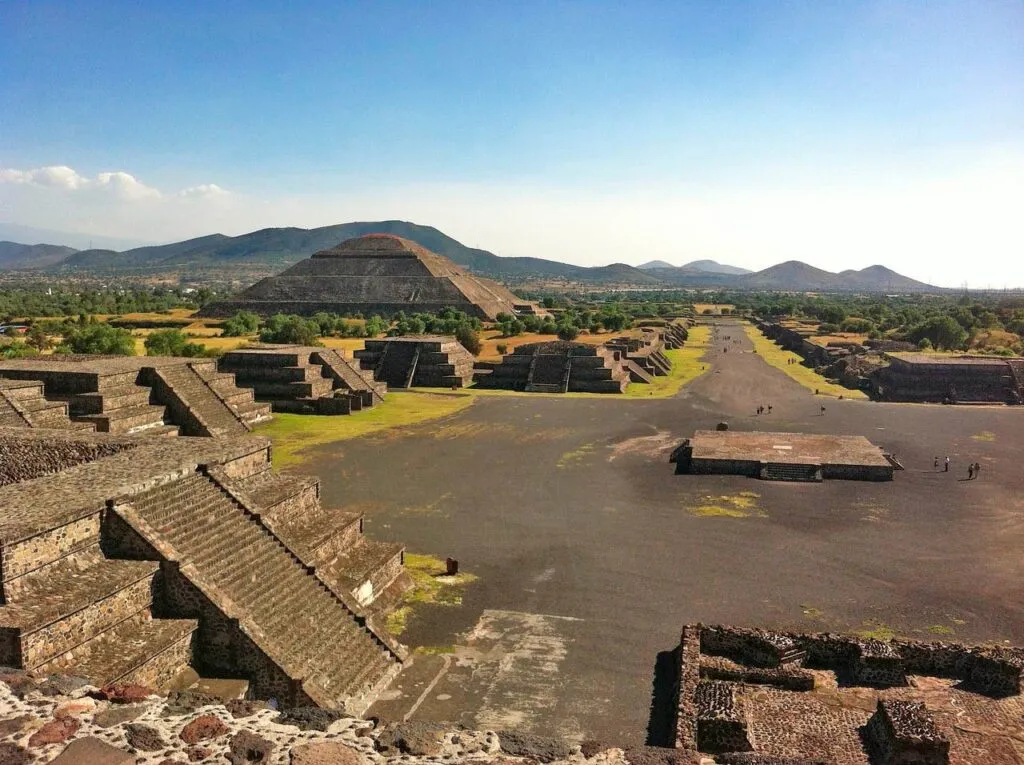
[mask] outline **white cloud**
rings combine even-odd
[[[166,197],[161,191],[143,183],[131,174],[123,171],[101,172],[92,178],[81,175],[71,167],[61,165],[24,170],[9,168],[0,168],[0,182],[31,187],[72,191],[82,194],[101,193],[123,201],[131,201]],[[204,184],[177,192],[171,196],[196,197],[223,195],[230,193],[215,184]]]

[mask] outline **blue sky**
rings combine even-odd
[[[437,226],[462,241],[507,255],[536,255],[587,264],[710,257],[757,269],[792,257],[834,270],[880,263],[941,284],[1024,284],[1024,237],[1018,211],[1024,198],[1024,2],[955,2],[545,2],[27,2],[6,0],[0,14],[0,222],[150,241],[166,241],[217,231],[234,234],[268,225],[314,226],[353,220],[400,218]]]

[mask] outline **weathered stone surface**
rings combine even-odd
[[[314,743],[294,747],[291,752],[290,759],[290,765],[363,765],[364,761],[363,756],[357,751],[341,743]]]
[[[236,719],[251,717],[259,711],[267,708],[266,702],[255,700],[233,699],[224,703],[225,709]]]
[[[582,741],[580,746],[582,755],[588,759],[593,757],[601,752],[605,751],[613,746],[612,744],[592,739]]]
[[[76,740],[69,744],[59,756],[52,761],[51,765],[134,765],[135,759],[132,755],[109,745],[97,738],[91,737],[84,737]]]
[[[692,751],[654,747],[642,746],[630,748],[624,751],[624,757],[630,765],[700,765],[702,758],[699,753]]]
[[[48,688],[53,689],[54,695],[69,695],[78,690],[89,687],[93,684],[89,679],[71,675],[50,675],[45,680],[43,684]]]
[[[137,703],[143,701],[150,696],[156,694],[154,690],[144,686],[135,684],[115,683],[102,687],[98,693],[100,697],[113,703]]]
[[[515,731],[498,732],[501,750],[508,754],[519,757],[527,757],[545,763],[569,757],[572,750],[566,742],[558,738],[541,736]]]
[[[194,747],[188,750],[188,758],[190,762],[200,762],[212,756],[213,750],[206,747]]]
[[[75,717],[87,714],[93,712],[97,705],[96,700],[89,698],[84,698],[76,700],[62,703],[55,708],[53,714],[54,718],[71,717]]]
[[[126,704],[113,706],[96,713],[93,719],[93,723],[102,728],[109,728],[127,722],[134,720],[143,714],[146,708],[144,704]]]
[[[243,730],[233,736],[230,743],[229,752],[226,756],[231,765],[244,765],[248,763],[269,763],[275,745],[270,741],[248,731]]]
[[[226,734],[229,730],[228,726],[215,715],[202,715],[184,726],[179,735],[182,740],[189,744],[195,744],[201,741],[218,737]]]
[[[148,725],[133,723],[125,726],[127,744],[135,749],[143,751],[157,751],[166,747],[167,745],[158,730]]]
[[[300,730],[314,730],[325,731],[334,722],[347,716],[338,711],[313,707],[296,707],[281,712],[275,721],[280,724],[297,726]]]
[[[35,758],[32,754],[23,748],[13,743],[0,743],[0,765],[26,765],[33,762]]]
[[[219,705],[223,702],[219,698],[206,694],[189,691],[173,692],[168,694],[164,712],[165,716],[175,716],[188,714],[197,711],[201,708],[212,705]]]
[[[26,693],[35,688],[36,684],[35,680],[26,673],[18,670],[10,670],[0,674],[0,681],[8,686],[13,694],[18,698],[23,698]]]
[[[30,747],[38,747],[50,744],[62,743],[67,740],[77,732],[81,724],[76,718],[61,718],[49,722],[45,724],[31,736],[28,743]]]
[[[445,726],[439,723],[429,722],[408,722],[390,723],[380,730],[376,743],[379,750],[386,753],[396,750],[403,753],[419,756],[435,756],[441,753],[444,741]]]
[[[39,719],[30,713],[5,720],[0,720],[0,738],[4,738],[25,731],[32,727],[41,723]]]

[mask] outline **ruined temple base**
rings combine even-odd
[[[820,481],[826,478],[877,481],[892,481],[894,466],[880,448],[861,436],[841,436],[768,432],[703,431],[698,431],[673,452],[671,460],[677,464],[678,472],[702,474],[726,474],[750,476],[768,480]]]

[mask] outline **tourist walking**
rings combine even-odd
[[[939,458],[936,456],[934,459],[933,467],[936,472],[939,470]]]
[[[968,466],[968,470],[969,480],[972,480],[974,477],[974,466],[975,465],[971,464]]]
[[[949,472],[950,464],[950,457],[946,455],[945,462],[945,468],[944,472]]]
[[[974,478],[977,478],[979,474],[980,470],[980,462],[976,462],[973,467],[974,467]]]
[[[772,411],[772,405],[768,405],[767,408],[767,412],[770,414]]]
[[[823,404],[820,408],[820,415],[823,416],[824,416],[826,412],[826,408]]]

